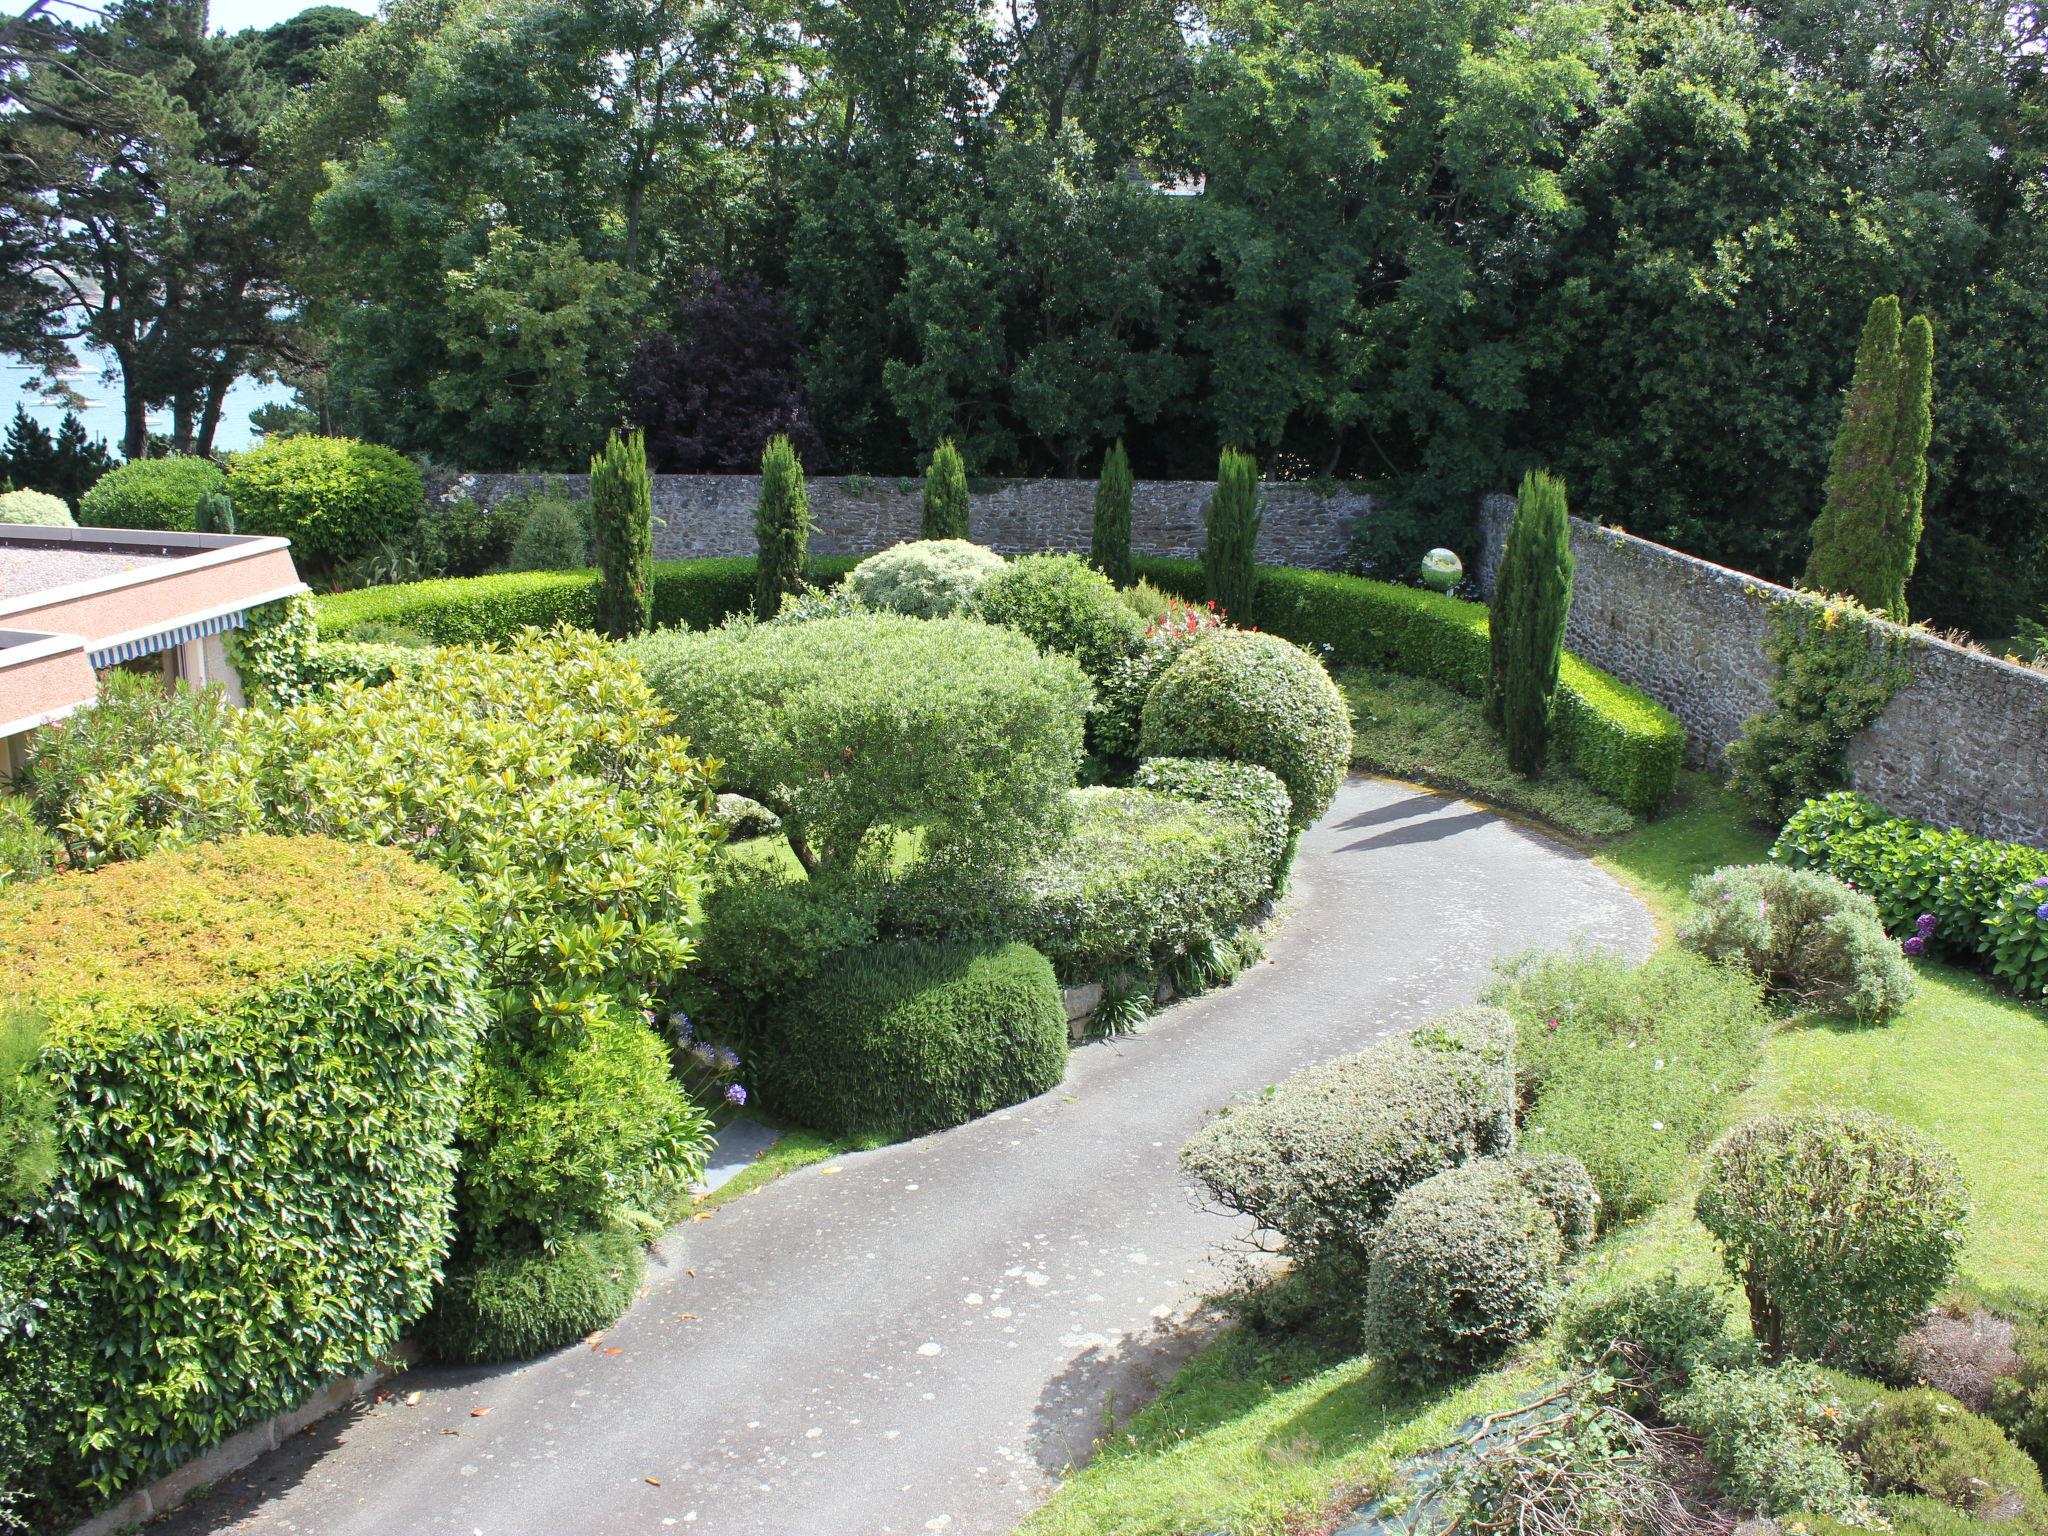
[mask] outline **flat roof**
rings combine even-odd
[[[128,545],[84,546],[30,542],[9,537],[7,529],[0,529],[0,600],[17,598],[151,567],[193,553],[158,546]]]

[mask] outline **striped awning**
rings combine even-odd
[[[94,669],[102,669],[142,656],[173,648],[191,640],[202,638],[245,626],[246,610],[236,611],[166,629],[151,635],[129,639],[89,652],[89,659]]]

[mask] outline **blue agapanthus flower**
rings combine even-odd
[[[745,1105],[747,1101],[747,1094],[745,1088],[737,1082],[727,1088],[724,1096],[727,1103],[736,1107]]]

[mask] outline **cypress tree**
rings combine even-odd
[[[194,532],[231,534],[236,531],[233,503],[228,495],[218,492],[209,492],[199,496],[195,505],[194,520]]]
[[[1120,438],[1107,453],[1096,490],[1091,538],[1090,562],[1116,585],[1123,588],[1134,584],[1135,574],[1131,545],[1131,506],[1133,482],[1127,454]]]
[[[933,452],[926,476],[921,521],[921,536],[926,539],[968,539],[970,523],[969,496],[964,462],[950,438],[943,438]]]
[[[1824,505],[1812,528],[1813,547],[1803,582],[1819,592],[1848,594],[1867,608],[1902,621],[1907,617],[1905,590],[1917,560],[1927,476],[1926,451],[1931,432],[1932,326],[1924,315],[1903,324],[1899,298],[1884,295],[1873,302],[1862,335],[1840,429],[1831,456]]]
[[[1262,519],[1257,461],[1251,455],[1227,448],[1221,453],[1216,487],[1207,509],[1202,564],[1208,595],[1230,616],[1242,624],[1249,618],[1257,581],[1255,546]]]
[[[605,448],[590,461],[590,487],[592,527],[599,573],[596,607],[598,631],[617,639],[625,639],[650,627],[653,600],[651,483],[641,430],[624,434],[612,433]]]
[[[784,597],[800,592],[811,524],[803,470],[790,438],[780,433],[769,440],[762,457],[762,487],[756,511],[757,556],[754,611],[762,619],[772,618],[780,609]]]
[[[1551,709],[1557,682],[1572,591],[1573,569],[1567,503],[1563,484],[1548,474],[1532,470],[1523,477],[1515,512],[1505,539],[1490,611],[1490,711],[1502,730],[1509,763],[1516,772],[1533,776],[1541,771],[1546,757]]]

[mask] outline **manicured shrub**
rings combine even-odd
[[[82,526],[154,530],[191,531],[199,496],[224,491],[228,478],[213,460],[188,456],[173,456],[168,458],[135,460],[108,471],[79,499],[78,521]]]
[[[1130,587],[1135,579],[1131,545],[1131,505],[1133,482],[1128,457],[1121,438],[1107,452],[1097,486],[1092,519],[1089,563],[1118,587]]]
[[[1576,1255],[1591,1245],[1598,1228],[1599,1194],[1582,1162],[1565,1152],[1519,1152],[1499,1160],[1504,1170],[1516,1179],[1556,1224],[1565,1255]]]
[[[983,621],[1020,631],[1042,649],[1072,656],[1092,682],[1103,678],[1136,647],[1145,627],[1118,596],[1109,579],[1073,554],[1047,554],[1021,557],[1002,566],[978,589],[970,608]]]
[[[1181,1151],[1181,1170],[1221,1207],[1250,1217],[1304,1251],[1362,1252],[1369,1235],[1404,1190],[1470,1158],[1512,1150],[1515,1028],[1506,1015],[1492,1008],[1453,1010],[1424,1027],[1290,1077],[1265,1095],[1231,1107],[1188,1141]]]
[[[309,838],[252,837],[50,879],[0,894],[0,947],[10,958],[10,987],[49,1019],[43,1063],[58,1091],[57,1159],[77,1211],[71,1234],[106,1289],[86,1431],[94,1483],[103,1491],[179,1461],[380,1355],[425,1308],[448,1241],[457,1107],[483,1017],[467,910],[450,879],[398,853]]]
[[[1768,1116],[1740,1125],[1717,1145],[1695,1207],[1701,1223],[1720,1241],[1727,1264],[1746,1289],[1755,1333],[1771,1360],[1798,1356],[1880,1371],[1892,1368],[1901,1339],[1923,1316],[1952,1276],[1962,1245],[1968,1196],[1948,1155],[1907,1128],[1865,1113],[1823,1112],[1797,1116]]]
[[[422,1343],[439,1359],[460,1364],[483,1364],[526,1359],[575,1343],[618,1320],[635,1300],[644,1270],[644,1253],[639,1238],[621,1228],[577,1232],[552,1249],[510,1253],[460,1267],[449,1274],[421,1328]]]
[[[970,500],[964,461],[950,438],[943,438],[934,450],[926,473],[920,525],[921,538],[926,541],[967,541],[970,537]]]
[[[79,1250],[31,1227],[0,1227],[0,1518],[10,1530],[66,1530],[91,1512],[82,1444],[86,1415],[101,1389],[96,1374],[99,1347],[98,1280]]]
[[[304,435],[268,441],[232,459],[228,479],[240,532],[290,537],[298,557],[314,562],[344,561],[408,530],[415,522],[425,498],[421,472],[409,459],[387,447],[346,438]]]
[[[1398,1195],[1370,1237],[1364,1320],[1365,1349],[1403,1378],[1423,1384],[1447,1380],[1489,1366],[1508,1349],[1544,1328],[1555,1311],[1560,1242],[1557,1225],[1512,1171],[1495,1160],[1481,1158],[1438,1173]]]
[[[1740,1510],[1766,1515],[1807,1511],[1869,1526],[1874,1510],[1840,1441],[1850,1417],[1823,1372],[1802,1361],[1774,1367],[1701,1370],[1688,1389],[1666,1403],[1673,1422],[1700,1438],[1720,1489]]]
[[[1510,764],[1517,772],[1532,776],[1542,771],[1548,751],[1553,705],[1575,572],[1564,486],[1547,474],[1532,470],[1524,476],[1497,570],[1489,620],[1490,654],[1489,711],[1501,724]]]
[[[1260,579],[1255,550],[1262,519],[1262,494],[1257,463],[1250,455],[1225,448],[1220,457],[1216,486],[1205,511],[1205,535],[1201,560],[1206,596],[1234,616],[1250,612]]]
[[[0,1003],[0,1222],[15,1210],[29,1206],[44,1189],[55,1172],[55,1125],[57,1102],[53,1088],[37,1065],[48,1034],[41,1014],[11,1002]]]
[[[1690,891],[1695,910],[1680,931],[1680,943],[1714,961],[1738,965],[1761,980],[1770,994],[1811,1007],[1848,1012],[1864,1018],[1883,1018],[1911,999],[1917,983],[1897,944],[1887,936],[1873,901],[1830,875],[1769,864],[1724,868],[1696,880]]]
[[[510,549],[507,564],[513,572],[587,570],[591,562],[592,533],[589,506],[564,495],[540,495],[531,498]]]
[[[988,867],[1014,862],[1058,827],[1079,757],[1087,683],[1071,659],[1041,655],[1023,636],[968,620],[916,620],[893,614],[868,614],[785,626],[744,625],[699,635],[671,632],[645,637],[629,648],[692,746],[722,761],[724,786],[766,805],[782,819],[784,835],[808,870],[852,862],[865,843],[921,828],[927,857],[961,854],[970,847]]]
[[[590,460],[590,494],[593,549],[599,576],[596,619],[599,631],[614,639],[626,639],[651,627],[653,606],[652,540],[652,490],[642,431],[636,430],[624,434],[612,433],[604,449]]]
[[[761,460],[761,493],[754,513],[757,545],[754,613],[763,620],[775,618],[785,598],[802,593],[811,523],[803,470],[788,436],[777,434],[768,441]]]
[[[1673,1271],[1652,1278],[1632,1281],[1615,1289],[1568,1297],[1560,1330],[1566,1356],[1585,1367],[1604,1361],[1610,1373],[1629,1382],[1627,1395],[1635,1408],[1651,1408],[1684,1389],[1702,1368],[1735,1368],[1751,1362],[1755,1348],[1729,1334],[1733,1306],[1724,1289],[1683,1279]]]
[[[1991,1419],[1969,1411],[1946,1394],[1923,1387],[1885,1393],[1858,1418],[1849,1441],[1877,1493],[1925,1496],[1974,1516],[2011,1521],[2030,1531],[2048,1529],[2048,1501],[2039,1467]]]
[[[924,618],[946,617],[966,609],[980,588],[1004,567],[1003,557],[983,547],[954,537],[899,544],[863,560],[852,569],[847,583],[868,607]]]
[[[70,507],[59,497],[37,490],[0,491],[0,525],[63,527],[76,526]]]
[[[1106,758],[1129,758],[1138,753],[1144,705],[1156,680],[1177,659],[1212,634],[1228,627],[1220,610],[1212,603],[1205,607],[1173,606],[1146,629],[1135,646],[1095,681],[1096,695],[1090,719],[1090,739],[1093,750]]]
[[[732,1018],[743,1021],[758,1009],[810,979],[821,965],[840,953],[874,943],[884,896],[880,883],[859,870],[807,879],[729,859],[721,861],[706,897],[692,976],[718,993]]]
[[[233,499],[224,493],[211,493],[200,497],[195,507],[193,531],[208,534],[232,534],[237,530]]]
[[[1352,740],[1348,705],[1316,657],[1277,637],[1247,632],[1218,632],[1194,646],[1162,672],[1144,704],[1139,747],[1144,756],[1216,757],[1253,763],[1271,770],[1289,790],[1293,826],[1306,828],[1326,810],[1349,770]]]
[[[1749,1076],[1767,1028],[1759,986],[1751,978],[1682,952],[1661,952],[1639,968],[1606,953],[1555,952],[1510,965],[1484,998],[1508,1011],[1520,1027],[1524,1141],[1529,1150],[1566,1152],[1582,1160],[1600,1193],[1602,1225],[1631,1220],[1669,1199],[1693,1158],[1725,1125],[1735,1094]]]
[[[772,1109],[828,1133],[910,1136],[954,1125],[1050,1090],[1065,1076],[1067,1020],[1051,964],[1026,944],[1000,946],[901,944],[872,946],[833,957],[787,999],[766,1054],[767,1096]]]
[[[39,878],[53,868],[62,851],[58,840],[36,821],[31,804],[24,796],[0,792],[0,885]]]
[[[320,596],[313,600],[321,638],[347,638],[359,623],[394,624],[416,631],[439,645],[504,644],[526,627],[547,628],[562,624],[590,630],[595,624],[595,577],[590,571],[505,573],[373,587]],[[751,573],[750,560],[721,563]],[[698,622],[718,622],[722,611]]]
[[[1237,811],[1252,824],[1255,846],[1261,850],[1276,880],[1289,856],[1291,803],[1284,785],[1270,771],[1255,764],[1216,759],[1157,757],[1143,760],[1132,779],[1133,788],[1155,790],[1178,798],[1219,803]]]

